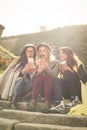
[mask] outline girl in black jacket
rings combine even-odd
[[[68,99],[71,101],[67,104],[66,105],[70,107],[74,106],[79,102],[79,98],[81,101],[81,80],[84,84],[85,83],[87,82],[87,74],[82,63],[74,53],[72,49],[69,47],[62,47],[61,46],[59,55],[60,59],[60,72],[58,73],[56,78],[54,78],[54,100],[55,106],[51,107],[50,111],[53,112],[59,112],[65,109],[65,104],[63,100],[63,98]]]

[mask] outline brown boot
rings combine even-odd
[[[45,113],[49,113],[50,109],[50,102],[49,101],[45,101],[45,102],[42,109],[41,108],[41,112]]]
[[[36,100],[34,99],[32,99],[30,103],[27,104],[27,110],[30,111],[35,111],[36,104]]]

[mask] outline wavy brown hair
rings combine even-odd
[[[72,49],[73,48],[67,47],[60,47],[60,52],[61,50],[67,55],[67,59],[66,60],[68,65],[72,70],[75,65],[77,66],[77,62],[75,58],[75,54]]]

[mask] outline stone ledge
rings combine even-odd
[[[81,127],[87,127],[87,117],[85,116],[77,116],[73,115],[57,114],[46,114],[38,112],[34,112],[22,111],[17,110],[3,109],[4,110],[0,110],[0,117],[3,118],[15,119],[21,121],[21,122],[32,123],[47,124],[59,125],[66,126],[72,126],[76,127],[74,126]]]
[[[20,122],[17,120],[12,120],[14,119],[9,120],[11,119],[0,118],[0,130],[12,130],[12,129],[14,125],[15,124]]]
[[[14,126],[15,130],[30,130],[28,129],[33,130],[87,130],[87,128],[83,127],[82,128],[80,127],[76,127],[62,126],[56,125],[52,125],[44,124],[46,125],[42,124],[28,123],[20,123],[16,125],[15,124],[15,128]]]
[[[17,110],[26,110],[26,106],[28,102],[17,102],[16,105]],[[9,108],[10,102],[11,101],[0,100],[0,108],[1,106],[4,110],[5,107],[5,109],[9,109],[10,107]],[[39,100],[36,106],[36,112],[41,112],[41,108],[42,109],[44,104],[44,100]],[[66,109],[66,113],[68,113],[70,109],[70,108],[67,107]]]
[[[0,130],[30,130],[28,129],[33,130],[87,130],[87,127],[77,127],[63,126],[58,125],[46,124],[42,124],[30,123],[26,123],[22,122],[22,123],[17,120],[10,119],[0,118]]]

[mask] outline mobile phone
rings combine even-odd
[[[34,58],[28,58],[28,63],[34,63]]]
[[[67,63],[65,60],[60,63],[62,65],[66,65]]]

